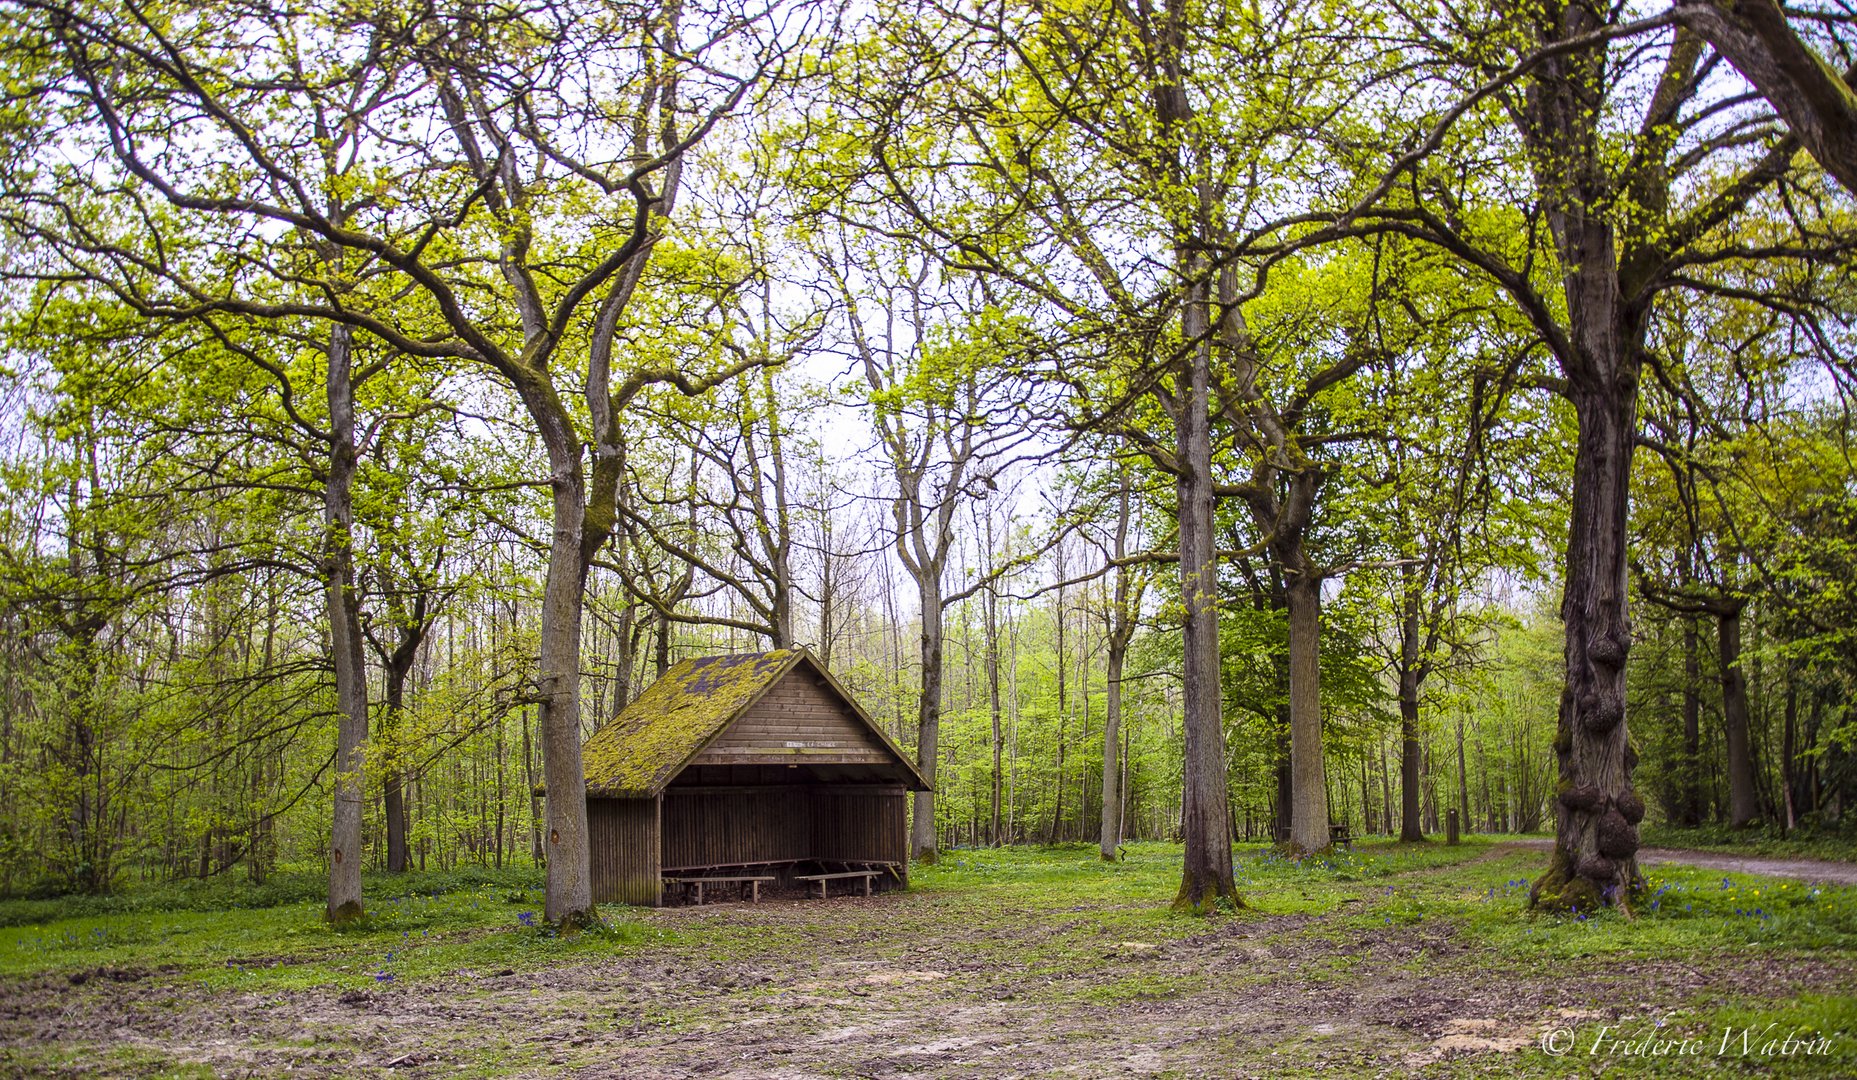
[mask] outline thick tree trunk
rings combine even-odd
[[[585,551],[586,491],[581,446],[552,387],[538,382],[522,388],[532,418],[537,421],[550,462],[553,527],[543,593],[537,685],[539,704],[537,723],[543,768],[546,877],[544,916],[551,924],[573,929],[597,919],[591,894],[589,843],[580,725],[580,686],[581,625],[590,552]]]
[[[921,630],[920,634],[921,692],[918,708],[918,769],[932,788],[914,793],[914,817],[911,836],[911,855],[914,860],[932,863],[938,859],[938,841],[935,820],[935,795],[943,674],[943,627],[939,569],[919,575],[917,580]]]
[[[1559,766],[1557,841],[1549,870],[1531,888],[1531,903],[1551,908],[1591,910],[1603,903],[1624,903],[1628,890],[1640,882],[1635,859],[1644,807],[1630,780],[1638,758],[1630,743],[1626,719],[1626,657],[1630,642],[1626,605],[1628,487],[1636,430],[1636,362],[1626,358],[1625,329],[1611,315],[1618,299],[1582,296],[1569,284],[1574,326],[1604,340],[1586,345],[1589,356],[1605,348],[1607,374],[1571,372],[1569,382],[1579,424],[1563,606],[1566,675],[1555,745]],[[1591,276],[1617,280],[1608,274],[1575,274],[1570,282]]]
[[[1319,666],[1321,583],[1313,574],[1299,573],[1286,583],[1289,620],[1292,806],[1291,843],[1295,849],[1310,853],[1327,848],[1331,842],[1323,748]]]
[[[387,870],[398,873],[407,870],[407,851],[406,842],[407,826],[403,778],[399,765],[396,760],[383,775],[383,807],[387,845]],[[402,714],[406,672],[390,670],[386,674],[383,724],[397,726]],[[396,759],[401,749],[395,746],[392,751]]]
[[[329,886],[325,916],[331,923],[346,923],[364,915],[361,884],[363,791],[363,751],[368,729],[368,698],[358,606],[353,590],[353,522],[352,483],[357,463],[352,374],[352,329],[338,325],[332,329],[328,349],[327,389],[331,428],[331,451],[324,494],[324,575],[338,711],[338,725],[333,792]]]
[[[1182,882],[1173,906],[1178,909],[1203,912],[1221,900],[1238,903],[1233,873],[1220,674],[1213,482],[1209,409],[1210,355],[1205,283],[1192,285],[1183,326],[1185,341],[1202,343],[1185,349],[1175,393],[1178,437],[1177,512],[1184,627],[1183,718],[1184,745],[1182,827],[1185,844]]]
[[[1746,684],[1740,665],[1740,627],[1743,604],[1731,599],[1717,608],[1718,647],[1725,727],[1729,797],[1729,825],[1736,828],[1754,823],[1760,817],[1749,728],[1749,714]]]
[[[1401,717],[1401,826],[1400,839],[1405,842],[1421,842],[1426,838],[1421,827],[1420,792],[1421,748],[1419,738],[1419,704],[1416,683],[1410,676],[1402,675],[1399,696],[1399,706]]]

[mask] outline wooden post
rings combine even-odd
[[[1455,807],[1447,810],[1446,816],[1447,830],[1447,845],[1457,845],[1459,841],[1459,811]]]

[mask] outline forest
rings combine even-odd
[[[0,478],[0,897],[53,897],[306,873],[328,880],[328,919],[363,915],[363,872],[543,867],[549,924],[592,921],[580,743],[682,658],[805,646],[843,681],[934,784],[910,808],[914,860],[1000,845],[1181,843],[1178,907],[1240,907],[1233,841],[1321,854],[1337,836],[1550,832],[1527,901],[1550,911],[1637,903],[1641,829],[1704,827],[1849,844],[1857,732],[1857,486],[1851,406],[1857,386],[1857,13],[1844,0],[1309,4],[888,0],[857,6],[727,0],[272,4],[264,0],[4,0],[0,39],[4,462]]]

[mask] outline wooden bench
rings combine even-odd
[[[1351,849],[1351,833],[1349,825],[1345,823],[1339,823],[1330,825],[1331,845]]]
[[[729,885],[735,887],[738,895],[746,891],[751,902],[758,903],[760,885],[764,882],[774,882],[779,879],[773,875],[736,875],[732,876],[696,876],[692,877],[674,876],[661,878],[664,887],[681,886],[687,898],[694,885],[695,902],[699,906],[703,904],[705,887],[711,885]]]
[[[863,891],[866,896],[872,895],[874,879],[886,872],[882,870],[858,870],[841,872],[800,875],[795,875],[795,880],[816,883],[820,890],[819,896],[822,900],[827,897],[827,886],[829,881],[836,880],[859,878],[863,880]]]

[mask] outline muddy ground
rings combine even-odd
[[[1125,942],[1082,908],[1002,908],[981,919],[951,893],[920,892],[826,901],[785,900],[656,911],[646,917],[679,931],[678,942],[591,964],[532,971],[474,971],[361,991],[332,989],[260,994],[213,990],[160,972],[116,971],[0,982],[0,1042],[35,1051],[0,1056],[0,1068],[75,1075],[408,1076],[474,1075],[684,1078],[1387,1075],[1591,1075],[1618,1062],[1545,1057],[1537,1049],[1545,1033],[1567,1029],[1583,1040],[1604,1024],[1647,1025],[1647,986],[1663,1008],[1818,993],[1857,994],[1857,972],[1845,956],[1661,960],[1593,955],[1544,971],[1481,948],[1447,920],[1369,928],[1347,918],[1351,900],[1331,914],[1225,918],[1185,928],[1183,937]],[[1749,1066],[1708,1060],[1697,1067],[1743,1075]],[[1449,867],[1405,876],[1438,879]]]

